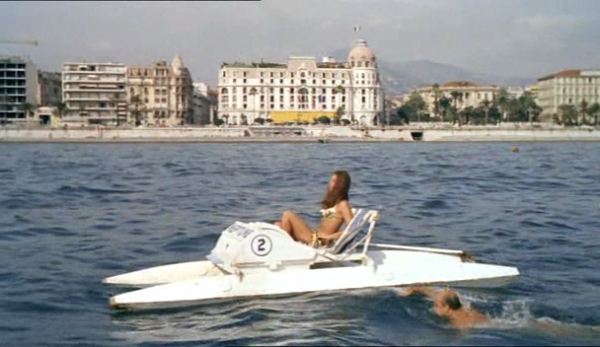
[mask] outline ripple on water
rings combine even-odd
[[[6,149],[0,176],[0,262],[0,344],[68,346],[81,344],[102,346],[225,345],[449,345],[598,344],[600,265],[597,208],[600,155],[596,143],[556,144],[523,143],[517,156],[503,143],[437,144],[270,144],[90,144],[2,145]],[[234,300],[183,309],[119,315],[108,310],[108,297],[125,289],[101,285],[104,277],[157,265],[203,259],[216,242],[220,232],[234,221],[275,221],[286,208],[298,211],[314,225],[330,173],[343,168],[352,174],[351,205],[380,210],[374,242],[465,249],[479,261],[518,266],[521,276],[514,285],[498,289],[457,289],[462,301],[489,314],[495,324],[460,334],[434,315],[431,302],[421,297],[401,298],[392,290],[367,290],[291,295],[275,298]]]

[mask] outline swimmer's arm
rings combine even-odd
[[[408,296],[418,294],[422,294],[430,298],[433,298],[434,294],[434,290],[429,288],[423,287],[408,287],[403,290],[400,295],[405,297]]]

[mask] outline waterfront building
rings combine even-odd
[[[215,91],[211,90],[206,83],[200,82],[196,82],[192,84],[194,86],[192,99],[193,107],[193,115],[190,124],[203,125],[214,124],[214,121],[216,113],[217,96]]]
[[[120,125],[125,122],[127,117],[126,92],[126,66],[119,63],[97,63],[71,62],[63,64],[62,76],[63,90],[63,100],[68,108],[62,119],[63,123],[86,124]]]
[[[456,106],[459,111],[469,107],[478,108],[484,100],[493,101],[500,88],[494,85],[484,85],[466,81],[451,81],[446,83],[430,85],[415,89],[414,92],[418,93],[426,103],[427,107],[427,111],[430,115],[434,115],[435,111],[435,100],[445,97],[451,100],[452,104]],[[406,96],[403,100],[407,101]]]
[[[185,67],[182,58],[176,54],[169,66],[166,61],[154,62],[148,65],[133,65],[127,67],[127,91],[128,111],[130,122],[158,126],[174,126],[192,122],[193,114],[193,87],[191,75],[189,69]]]
[[[368,46],[365,40],[359,40],[349,53],[348,62],[336,62],[327,56],[318,63],[315,57],[290,56],[287,64],[271,63],[223,63],[218,75],[218,117],[229,124],[252,124],[259,118],[271,120],[274,124],[292,122],[313,122],[324,115],[332,119],[337,117],[361,124],[372,125],[379,123],[383,107],[383,95],[376,57]]]
[[[37,104],[37,93],[38,77],[37,70],[33,63],[28,59],[24,57],[12,56],[0,56],[0,123],[6,123],[25,122],[28,118],[32,118]]]
[[[579,106],[584,101],[589,105],[596,103],[600,103],[600,70],[564,70],[538,79],[538,98],[539,106],[542,108],[541,119],[547,121],[552,121],[554,115],[558,114],[559,106],[564,105],[570,105]]]
[[[54,72],[38,71],[38,81],[37,94],[38,106],[55,106],[61,102],[62,102],[62,76],[60,72]]]

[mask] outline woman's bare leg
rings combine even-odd
[[[293,212],[289,211],[285,211],[283,214],[281,224],[281,228],[287,231],[295,240],[304,242],[310,244],[312,240],[312,231],[310,227],[303,219]]]

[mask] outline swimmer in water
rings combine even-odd
[[[419,287],[413,288],[411,287],[404,290],[400,295],[405,297],[415,294],[422,294],[434,301],[434,312],[440,316],[448,320],[453,327],[460,329],[467,329],[483,323],[487,321],[487,317],[476,310],[463,306],[458,296],[454,291],[447,289],[436,291],[429,288]]]

